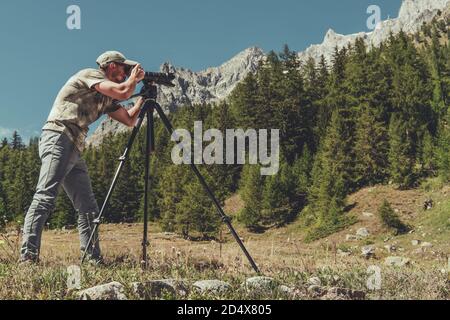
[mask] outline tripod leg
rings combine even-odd
[[[154,149],[154,119],[153,114],[154,108],[150,107],[147,113],[147,123],[146,146],[146,151],[145,172],[144,205],[144,225],[142,247],[142,266],[145,270],[148,264],[147,249],[148,244],[149,246],[148,237],[148,208],[149,186],[149,182],[150,176],[149,172],[150,164],[150,156]]]
[[[132,133],[123,154],[119,159],[120,163],[117,169],[110,187],[106,197],[101,208],[100,212],[98,216],[94,221],[94,227],[89,239],[82,257],[81,263],[83,263],[89,250],[90,250],[93,245],[94,247],[98,239],[93,240],[98,230],[101,219],[105,211],[106,206],[109,201],[116,184],[121,171],[123,167],[125,162],[128,158],[129,153],[139,130],[142,124],[144,118],[150,105],[150,102],[146,102],[140,112],[137,123],[133,129]]]
[[[207,184],[205,180],[194,163],[190,162],[191,169],[192,169],[207,193],[215,205],[216,209],[222,220],[228,227],[231,233],[242,250],[256,273],[260,274],[260,270],[242,242],[236,231],[233,227],[230,219],[224,212],[220,204],[216,198],[214,194]],[[174,132],[173,128],[169,120],[163,111],[160,105],[154,102],[154,106],[170,135]]]

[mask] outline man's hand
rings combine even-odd
[[[97,91],[105,95],[117,100],[122,101],[127,100],[131,97],[135,90],[137,83],[143,79],[145,75],[144,71],[138,63],[132,70],[129,77],[125,82],[121,83],[116,83],[112,81],[105,81],[98,84],[94,87]]]
[[[130,74],[129,78],[133,78],[136,80],[136,84],[137,83],[144,79],[145,75],[145,71],[142,69],[140,64],[137,64],[132,70]]]

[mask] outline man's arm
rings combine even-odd
[[[124,124],[129,127],[131,127],[135,126],[141,107],[145,100],[141,97],[139,97],[134,106],[128,110],[123,107],[120,108],[116,111],[108,114],[111,118]]]
[[[95,85],[94,88],[99,92],[107,96],[117,100],[127,100],[131,97],[135,90],[137,83],[142,80],[144,76],[144,72],[138,63],[133,69],[129,77],[125,82],[121,83],[116,83],[112,81],[104,81]]]

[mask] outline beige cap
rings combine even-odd
[[[138,62],[126,59],[124,55],[121,53],[117,51],[107,51],[102,54],[98,57],[96,61],[99,66],[102,67],[106,66],[108,63],[115,62],[126,64],[132,66],[134,66],[138,64]]]

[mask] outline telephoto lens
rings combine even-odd
[[[176,86],[171,81],[175,79],[175,74],[171,73],[148,72],[145,72],[144,82],[149,83],[153,82],[156,84],[172,87]]]

